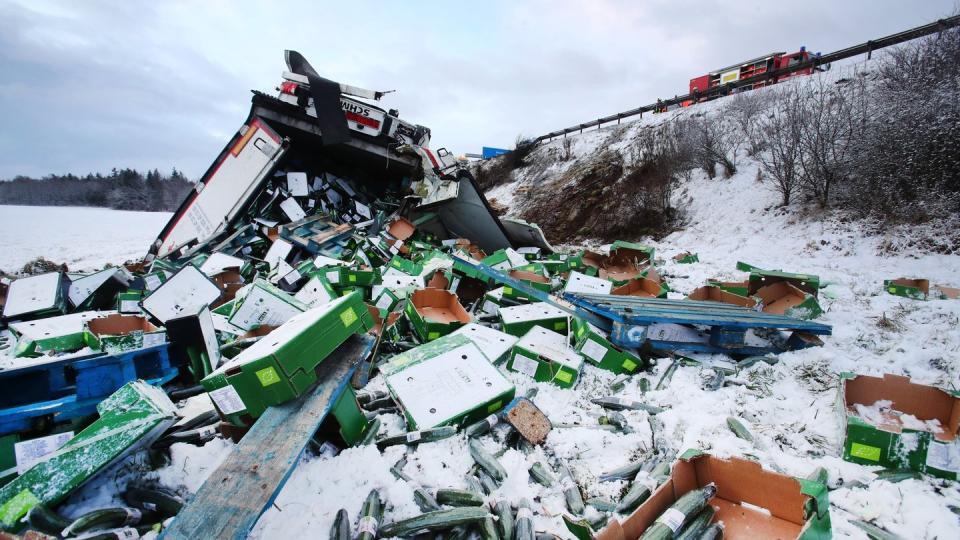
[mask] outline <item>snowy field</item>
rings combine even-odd
[[[66,263],[71,271],[82,271],[102,268],[107,263],[117,264],[142,257],[151,243],[170,217],[170,213],[152,212],[118,211],[104,208],[17,206],[0,205],[0,271],[13,272],[20,270],[26,263],[40,256],[57,263]]]

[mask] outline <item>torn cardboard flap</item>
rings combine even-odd
[[[659,283],[647,278],[635,278],[629,280],[624,284],[613,288],[611,294],[615,295],[632,296],[652,298],[665,297],[667,292]]]
[[[714,483],[718,493],[709,503],[716,511],[714,522],[724,523],[724,538],[732,540],[773,540],[830,538],[830,523],[828,514],[805,517],[805,510],[812,498],[797,479],[763,469],[758,463],[738,458],[723,459],[696,452],[688,452],[673,464],[670,478],[656,489],[651,496],[623,521],[611,523],[595,537],[599,540],[637,540],[649,526],[682,495],[692,490]],[[819,503],[826,500],[826,487],[812,482]]]
[[[709,285],[700,287],[691,292],[686,298],[690,300],[719,302],[743,307],[751,309],[755,308],[758,304],[758,300],[754,298],[741,296],[724,290],[717,286],[711,286]]]

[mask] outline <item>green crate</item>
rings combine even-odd
[[[534,289],[547,293],[551,292],[552,286],[552,281],[547,277],[539,273],[517,269],[513,269],[508,272],[509,276],[529,286]],[[512,286],[504,286],[502,292],[503,298],[519,301],[531,301],[535,299]]]
[[[455,294],[445,290],[439,289],[426,288],[415,291],[408,297],[404,312],[407,318],[418,337],[424,342],[431,341],[449,333],[468,323],[472,320],[469,314],[459,302]]]
[[[571,316],[564,311],[546,302],[538,302],[534,303],[500,308],[499,313],[503,331],[514,336],[523,336],[533,328],[537,326],[566,335],[569,329],[569,320]]]
[[[513,346],[515,345],[519,338],[492,328],[473,323],[470,323],[451,333],[450,335],[461,335],[473,341],[481,350],[490,362],[497,364],[505,360]]]
[[[572,322],[575,350],[582,355],[585,360],[598,368],[618,374],[634,374],[644,366],[645,362],[636,356],[613,345],[599,330],[582,319],[574,318]]]
[[[523,373],[540,382],[549,382],[564,388],[572,388],[577,383],[583,362],[583,357],[569,346],[566,337],[540,327],[532,327],[512,348],[506,366],[508,370]]]
[[[928,300],[930,287],[929,280],[923,279],[900,278],[892,280],[884,280],[884,288],[889,294],[919,300]]]

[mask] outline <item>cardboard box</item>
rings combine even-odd
[[[482,264],[489,266],[497,270],[504,271],[527,264],[527,260],[523,255],[510,248],[499,250],[488,256],[481,261]]]
[[[19,520],[39,503],[54,507],[93,476],[135,451],[148,446],[176,421],[176,408],[163,391],[142,381],[129,382],[96,406],[100,418],[75,436],[44,461],[39,462],[14,480],[0,488],[0,528],[14,528]]]
[[[758,289],[752,296],[760,300],[759,306],[763,312],[787,316],[802,319],[812,319],[822,314],[822,310],[814,296],[796,287],[791,282],[781,281]]]
[[[658,487],[644,503],[622,522],[614,520],[596,536],[597,540],[636,540],[667,509],[682,495],[692,490],[714,483],[718,493],[708,502],[716,511],[713,523],[722,522],[724,526],[723,538],[727,540],[827,540],[831,538],[831,528],[827,488],[822,484],[765,470],[756,462],[736,458],[722,459],[690,449],[673,464],[670,478]]]
[[[750,297],[741,296],[724,290],[718,286],[710,285],[697,288],[686,297],[690,300],[719,302],[743,307],[753,309],[757,307],[758,299]]]
[[[610,294],[614,284],[608,280],[591,276],[575,271],[571,271],[568,277],[563,292],[566,294],[576,294],[580,293],[593,294]]]
[[[112,354],[118,352],[157,345],[166,342],[166,333],[164,329],[156,327],[145,317],[134,315],[111,314],[107,316],[88,320],[85,325],[86,341],[92,348],[105,351]]]
[[[295,299],[310,308],[322,305],[333,300],[338,296],[335,290],[328,280],[322,275],[315,275],[308,280],[294,295]]]
[[[728,282],[709,279],[711,280],[707,280],[707,285],[717,287],[724,291],[741,296],[749,296],[749,281],[744,281]]]
[[[844,459],[856,463],[894,468],[908,468],[939,477],[956,480],[960,474],[960,392],[950,392],[935,387],[912,383],[908,377],[886,374],[880,377],[842,373],[839,404],[845,420]],[[890,401],[890,411],[864,418],[857,411],[857,404],[870,408],[879,401]],[[942,431],[934,434],[923,421],[938,420]],[[919,422],[899,416],[892,411],[914,416]]]
[[[192,265],[186,265],[170,278],[165,281],[141,302],[141,307],[150,315],[163,323],[170,319],[190,315],[195,315],[204,307],[214,303],[220,297],[221,291],[219,286]]]
[[[672,259],[679,264],[690,264],[699,262],[698,254],[694,253],[686,252],[675,255]]]
[[[451,333],[450,335],[463,335],[475,343],[481,350],[491,363],[497,364],[506,359],[509,352],[519,339],[518,337],[500,331],[486,326],[470,323]]]
[[[316,380],[315,369],[329,354],[355,333],[365,331],[373,327],[373,320],[358,293],[354,293],[295,316],[204,378],[201,382],[223,417],[236,426],[248,425],[270,405],[276,405],[298,397],[308,390]]]
[[[13,354],[17,357],[33,357],[45,354],[77,351],[89,345],[89,341],[84,333],[84,327],[87,322],[98,317],[102,317],[110,314],[110,312],[87,311],[71,314],[20,322],[10,323],[9,328],[18,338]]]
[[[576,351],[586,360],[597,367],[618,374],[631,374],[636,372],[646,363],[636,356],[613,345],[600,330],[582,319],[574,318],[572,322],[572,329]]]
[[[552,287],[552,282],[550,278],[534,272],[515,269],[508,272],[509,276],[520,281],[534,289],[549,293]],[[511,286],[504,286],[502,293],[504,298],[520,301],[529,301],[534,299]]]
[[[920,300],[925,300],[929,297],[930,287],[929,280],[923,279],[897,278],[899,279],[887,280],[884,281],[884,287],[887,292],[894,295]]]
[[[633,296],[651,298],[667,298],[668,289],[660,283],[649,278],[641,277],[631,279],[620,285],[613,288],[611,294],[616,295]]]
[[[511,351],[506,366],[508,370],[523,373],[540,382],[550,382],[564,388],[572,388],[577,382],[583,363],[583,357],[568,345],[567,336],[537,326],[530,329],[517,343]]]
[[[960,288],[956,288],[939,285],[934,285],[934,298],[943,299],[960,299]]]
[[[426,288],[415,291],[409,296],[404,312],[414,330],[422,341],[431,341],[449,333],[458,328],[472,321],[471,316],[459,302],[455,294],[445,290],[439,289]]]
[[[652,262],[656,250],[652,247],[633,242],[618,240],[612,243],[610,249],[610,254],[613,256],[625,255],[638,260]]]
[[[125,269],[113,267],[89,275],[73,278],[70,283],[67,294],[70,304],[75,310],[106,309],[112,308],[117,294],[126,289],[132,280],[132,276],[127,273]]]
[[[490,362],[476,343],[464,335],[451,334],[396,356],[380,368],[390,393],[403,410],[409,429],[426,429],[446,425],[462,425],[477,421],[503,408],[514,397],[515,387]]]
[[[10,320],[23,320],[40,317],[45,317],[66,313],[66,300],[64,275],[60,272],[52,272],[13,280],[8,287],[5,304],[3,310],[3,318]]]
[[[239,291],[234,301],[234,307],[228,319],[231,324],[243,330],[250,330],[260,325],[279,326],[294,316],[307,310],[308,306],[291,295],[274,286],[265,280],[259,278]]]
[[[776,283],[783,282],[787,282],[799,289],[816,297],[818,293],[820,285],[820,280],[818,276],[807,274],[800,274],[777,271],[760,270],[756,269],[750,273],[749,280],[749,295],[752,295],[761,288]]]
[[[498,311],[501,321],[503,331],[511,335],[519,337],[524,335],[531,329],[538,326],[564,335],[568,332],[570,315],[564,311],[546,302],[537,302],[517,306],[501,307]]]

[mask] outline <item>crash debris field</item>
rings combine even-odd
[[[31,208],[51,224],[40,237],[11,233],[28,210],[2,211],[0,227],[13,248],[34,251],[0,256],[11,269],[36,255],[71,262],[0,280],[0,526],[3,538],[566,538],[612,540],[647,538],[957,538],[960,533],[960,256],[905,247],[891,254],[889,238],[867,233],[857,221],[798,217],[777,207],[778,195],[758,185],[758,163],[745,156],[731,178],[716,179],[694,170],[681,182],[688,222],[668,235],[552,245],[550,232],[517,217],[539,181],[516,171],[485,194],[469,169],[444,150],[430,149],[430,131],[376,106],[377,94],[324,79],[291,50],[279,95],[254,92],[250,115],[179,209],[171,217],[90,209]],[[649,127],[692,113],[682,108],[539,145],[528,157],[546,177],[568,166],[550,161],[562,149],[571,163],[586,162]],[[722,99],[696,106],[707,115]]]

